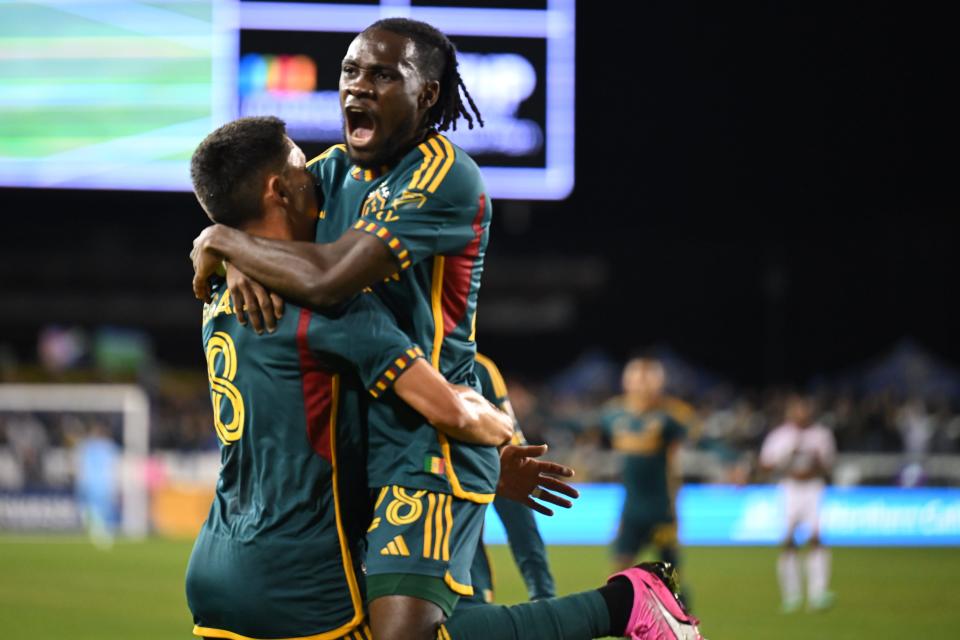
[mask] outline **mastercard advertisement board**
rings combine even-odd
[[[190,191],[189,158],[194,148],[211,129],[237,116],[273,114],[286,120],[290,134],[310,156],[343,139],[337,89],[341,60],[355,34],[383,17],[404,16],[429,22],[447,34],[458,47],[461,75],[486,124],[469,130],[465,122],[448,136],[479,162],[492,197],[516,199],[563,199],[574,185],[574,0],[423,2],[404,0],[328,2],[238,2],[230,0],[186,0],[177,3],[53,0],[41,5],[24,2],[0,3],[0,23],[14,26],[0,33],[0,186]],[[14,25],[33,24],[28,35]]]

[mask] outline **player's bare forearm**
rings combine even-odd
[[[454,387],[457,391],[459,400],[465,404],[469,418],[460,430],[459,440],[490,446],[499,446],[508,443],[513,434],[513,421],[507,414],[500,410],[475,391],[466,387]]]
[[[491,405],[472,389],[452,385],[425,361],[420,359],[407,368],[395,383],[394,389],[398,397],[420,413],[438,431],[458,441],[487,446],[498,446],[510,438],[513,426],[508,417]]]
[[[204,254],[227,260],[236,268],[271,291],[298,304],[313,308],[331,305],[341,301],[397,271],[396,262],[389,250],[376,238],[357,232],[348,232],[334,243],[324,244],[266,239],[252,236],[241,231],[220,225],[212,225],[195,240],[193,258],[195,270],[194,289],[200,298],[206,290],[207,280],[213,273],[210,259],[203,260]]]

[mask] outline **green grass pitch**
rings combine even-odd
[[[960,637],[960,549],[835,549],[833,587],[839,598],[835,608],[827,612],[780,615],[774,570],[775,548],[690,548],[685,551],[686,568],[684,576],[691,586],[704,633],[711,640],[818,640],[932,638]],[[183,575],[191,542],[154,539],[143,543],[120,543],[108,552],[98,551],[82,539],[0,537],[0,628],[5,639],[129,640],[191,639],[191,624],[183,594]],[[608,557],[602,547],[551,547],[549,556],[562,593],[595,587],[606,577]],[[492,547],[499,601],[513,603],[524,598],[524,589],[505,547]]]

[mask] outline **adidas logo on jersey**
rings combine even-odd
[[[402,536],[398,535],[392,540],[380,551],[380,555],[401,556],[410,556],[409,551],[405,542]]]

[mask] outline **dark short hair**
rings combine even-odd
[[[440,86],[437,102],[431,108],[427,115],[426,125],[443,132],[451,127],[455,130],[457,121],[462,115],[467,121],[468,127],[473,129],[474,117],[479,125],[483,127],[483,120],[459,73],[456,47],[442,32],[427,23],[405,18],[388,18],[377,21],[365,29],[364,33],[374,30],[386,30],[414,41],[416,53],[415,65],[422,75],[430,81],[438,81]],[[461,99],[461,90],[470,107],[469,112]]]
[[[272,116],[258,116],[241,118],[221,126],[206,137],[192,154],[190,172],[194,190],[199,201],[214,222],[236,227],[246,222],[260,217],[262,177],[268,171],[282,171],[289,153],[284,121]]]

